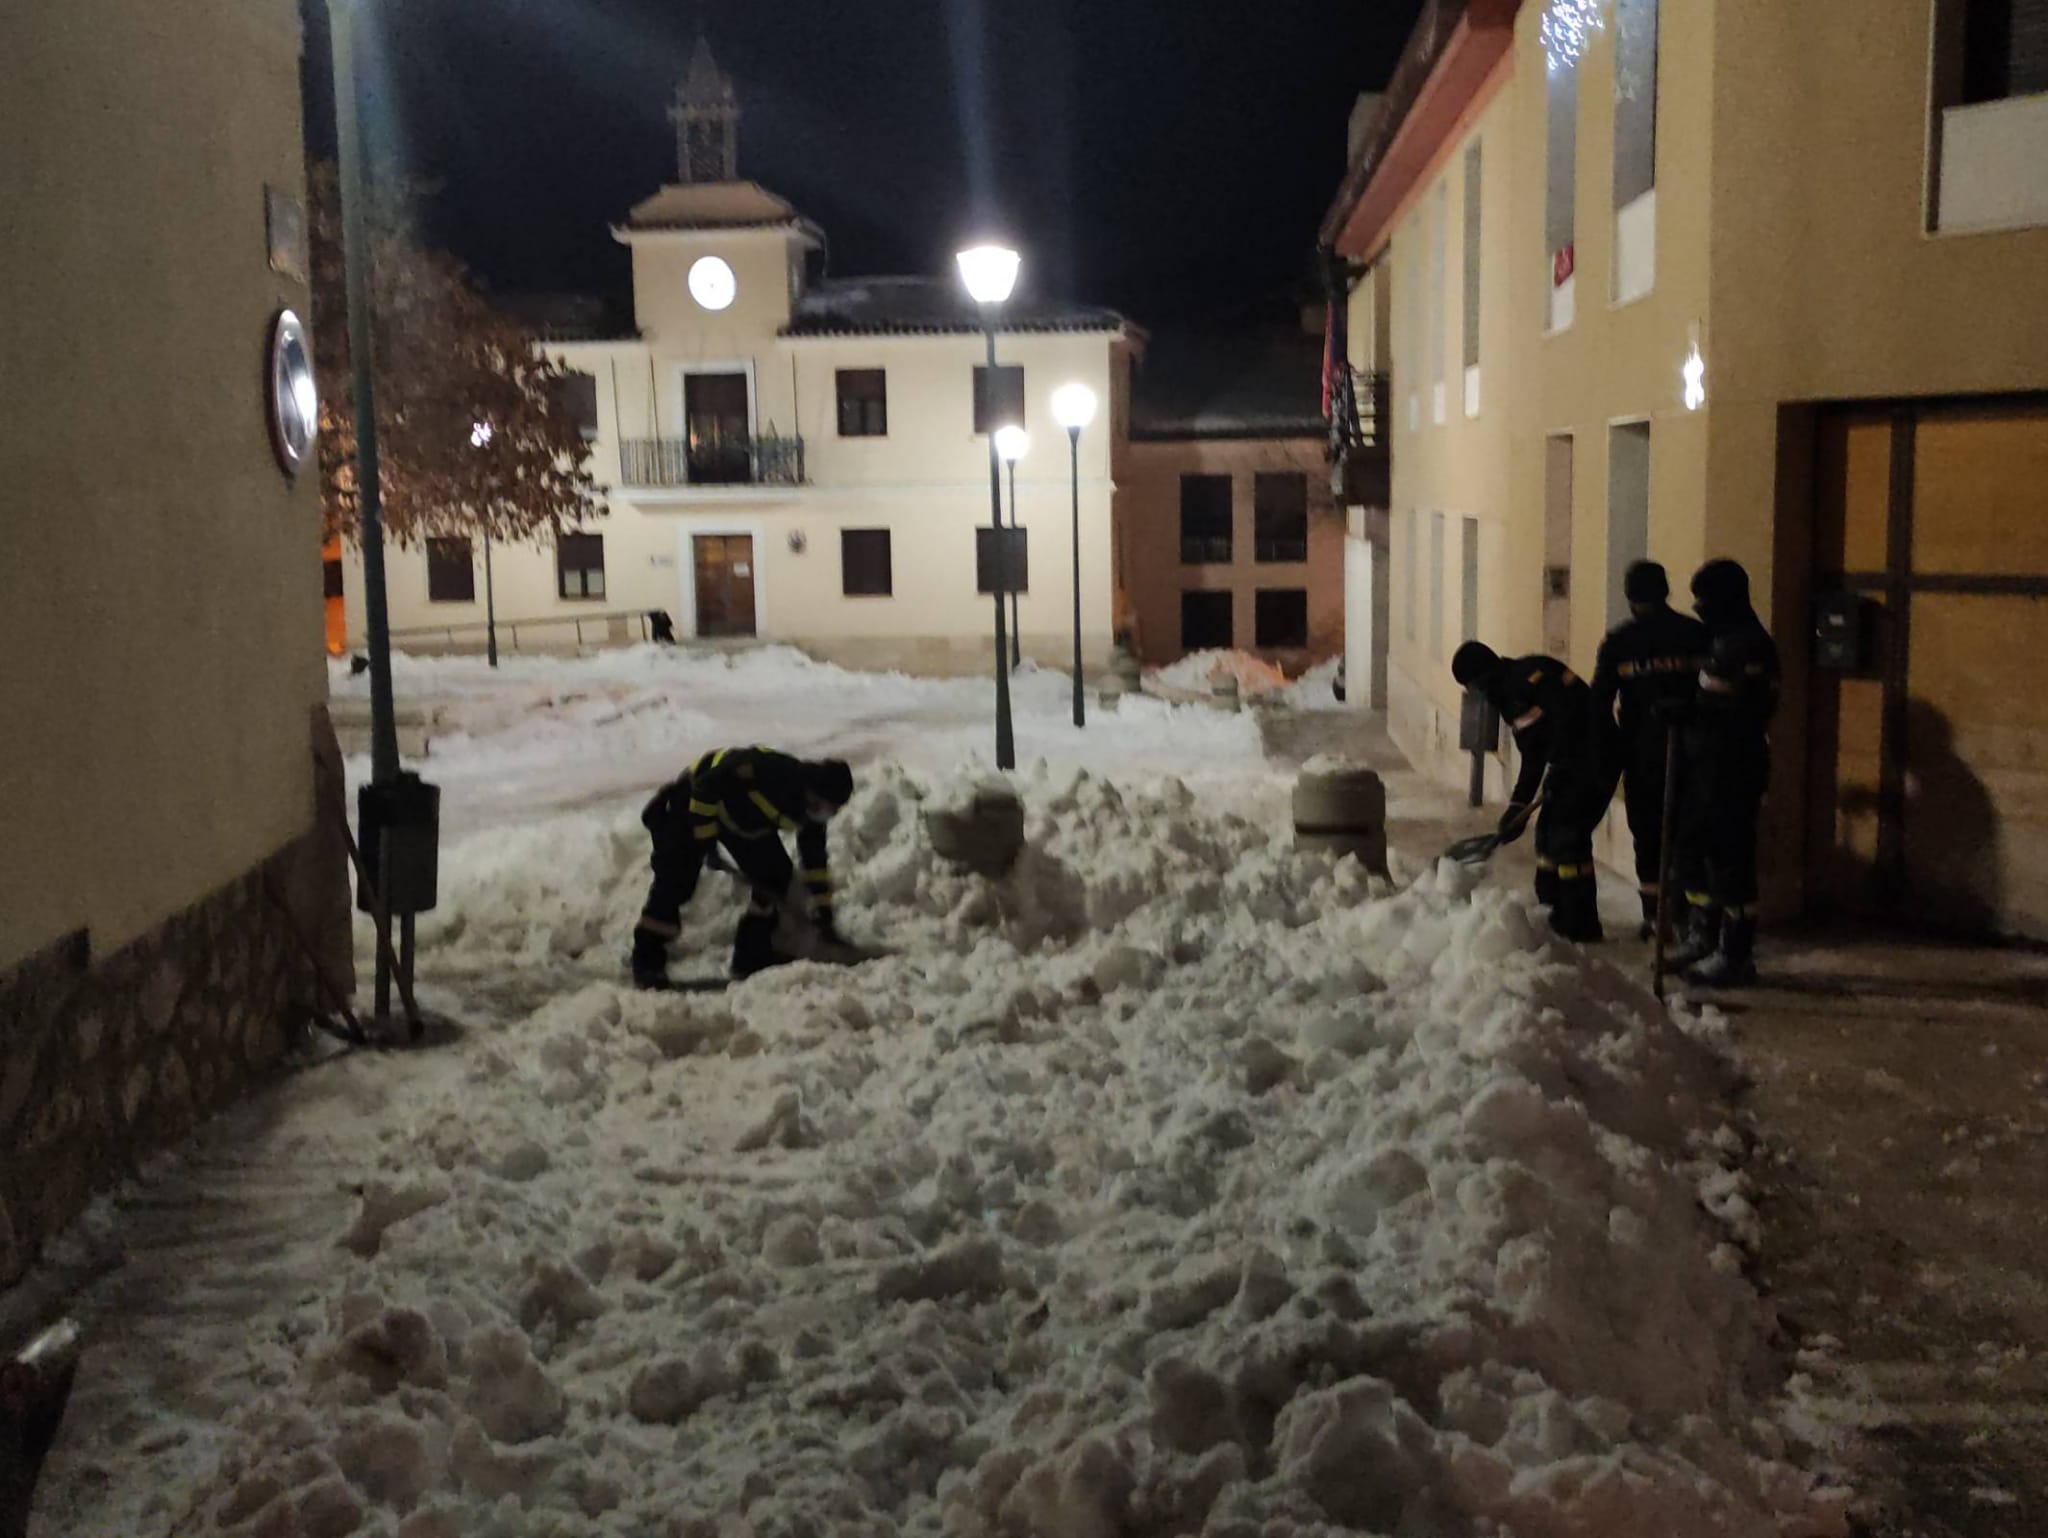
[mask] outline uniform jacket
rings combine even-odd
[[[1646,614],[1633,617],[1612,629],[1600,645],[1591,687],[1594,722],[1605,733],[1613,728],[1619,703],[1618,731],[1622,744],[1633,745],[1646,736],[1660,744],[1664,732],[1655,715],[1656,706],[1663,701],[1683,702],[1691,697],[1710,648],[1706,625],[1663,604]]]
[[[1522,766],[1509,801],[1523,805],[1532,801],[1544,775],[1554,765],[1562,775],[1592,774],[1596,769],[1597,745],[1592,728],[1591,697],[1587,684],[1556,658],[1540,654],[1505,660],[1481,690],[1512,730]]]
[[[702,755],[681,778],[659,791],[642,816],[656,837],[687,838],[706,852],[721,837],[748,840],[795,832],[799,864],[815,905],[829,910],[832,898],[826,823],[809,818],[805,761],[791,755],[756,746],[721,749]]]

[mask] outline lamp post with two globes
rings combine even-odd
[[[1018,576],[1009,558],[1022,537],[1017,504],[1016,481],[1016,463],[1028,452],[1029,438],[1024,428],[1016,424],[1006,424],[996,430],[995,441],[998,454],[1008,470],[1009,505],[1009,521],[1004,543],[1004,573],[1010,592],[1010,667],[1014,671],[1021,666],[1021,629]]]
[[[1073,723],[1078,728],[1085,727],[1085,708],[1083,682],[1078,473],[1078,449],[1081,432],[1093,421],[1097,408],[1097,396],[1085,383],[1073,382],[1062,386],[1053,393],[1052,406],[1055,418],[1067,431],[1070,443],[1070,461],[1072,496],[1072,572],[1073,640],[1072,697]]]

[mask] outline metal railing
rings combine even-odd
[[[1347,369],[1339,372],[1332,401],[1330,421],[1332,458],[1348,449],[1376,447],[1384,441],[1382,416],[1390,396],[1389,377],[1386,373]]]
[[[767,434],[623,439],[620,445],[622,482],[630,487],[667,488],[709,485],[772,485],[793,486],[807,484],[804,441],[801,437]]]
[[[521,649],[520,633],[573,627],[576,646],[584,645],[586,627],[602,630],[605,642],[619,645],[636,638],[644,641],[653,639],[655,610],[634,610],[495,621],[501,645],[515,652]],[[393,642],[439,639],[452,646],[460,639],[474,638],[480,645],[490,628],[487,620],[394,629],[389,633]]]

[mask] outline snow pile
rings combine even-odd
[[[1345,704],[1336,698],[1334,687],[1344,660],[1340,657],[1333,657],[1316,664],[1280,692],[1279,699],[1283,703],[1296,710],[1329,710],[1345,708]]]
[[[565,816],[462,841],[445,852],[441,910],[421,931],[427,972],[547,978],[548,1002],[468,1044],[459,1076],[422,1077],[374,1125],[360,1219],[335,1237],[334,1286],[296,1374],[235,1414],[227,1455],[198,1495],[206,1532],[442,1538],[775,1538],[912,1533],[1047,1538],[1307,1538],[1344,1531],[1410,1535],[1819,1535],[1845,1532],[1839,1500],[1791,1468],[1764,1409],[1766,1316],[1702,1190],[1737,1194],[1717,1155],[1722,1064],[1622,979],[1548,938],[1520,906],[1447,865],[1397,894],[1345,863],[1294,854],[1285,831],[1209,810],[1177,780],[1119,784],[1073,769],[1021,774],[1032,847],[1001,882],[961,874],[932,855],[918,814],[965,783],[881,767],[835,826],[848,928],[900,951],[856,971],[790,966],[717,996],[622,992],[616,955],[639,899],[645,840],[627,812]],[[720,955],[739,901],[708,874],[683,945]]]
[[[1147,681],[1171,689],[1206,693],[1223,677],[1233,677],[1237,680],[1240,694],[1245,699],[1278,694],[1287,688],[1288,680],[1281,669],[1249,653],[1233,650],[1212,649],[1192,652],[1167,667],[1150,670],[1146,675]]]

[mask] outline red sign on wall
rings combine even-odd
[[[1560,287],[1572,277],[1575,270],[1575,242],[1554,253],[1553,258],[1553,287]]]

